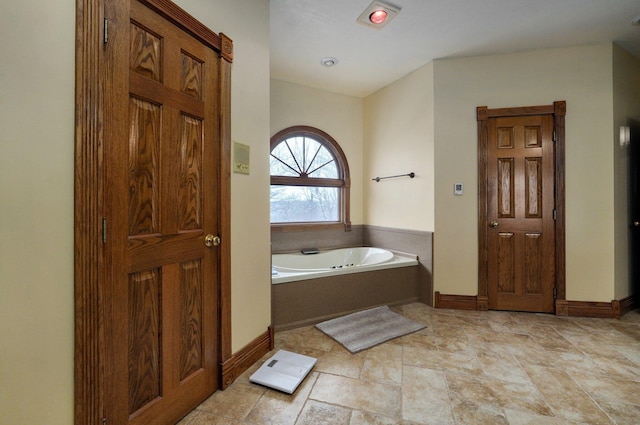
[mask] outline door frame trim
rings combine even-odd
[[[74,163],[74,374],[74,424],[101,424],[105,415],[104,408],[105,360],[103,280],[104,262],[102,219],[104,215],[103,124],[106,52],[103,48],[105,8],[116,7],[120,0],[76,0],[75,106]],[[219,342],[217,355],[221,365],[231,358],[231,333],[230,194],[230,148],[231,132],[230,119],[231,63],[233,59],[233,43],[225,34],[216,34],[169,0],[137,0],[147,5],[202,42],[222,55],[220,83],[222,104],[220,112],[221,154],[221,219],[219,233],[225,240],[221,247],[219,309],[220,313],[218,335]],[[222,377],[218,375],[219,387],[222,387]]]
[[[488,141],[488,118],[536,115],[552,115],[554,119],[554,132],[555,136],[554,151],[554,183],[556,216],[555,227],[555,286],[556,290],[555,305],[555,315],[568,315],[568,305],[566,299],[566,268],[565,259],[566,255],[565,226],[565,127],[566,101],[556,101],[550,105],[490,109],[486,106],[480,106],[476,108],[477,115],[478,147],[478,287],[477,310],[488,310],[488,233],[487,229],[488,211],[488,193],[487,189],[488,169],[488,159],[487,155]]]

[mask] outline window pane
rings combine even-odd
[[[322,146],[308,169],[308,173],[309,177],[318,178],[338,178],[338,169],[335,161],[329,150]]]
[[[285,146],[288,151],[290,149],[293,154],[295,161],[289,161],[288,163],[298,169],[304,170],[303,155],[304,149],[304,137],[294,137],[287,139],[280,144]]]
[[[291,161],[292,162],[286,162],[286,166],[283,162],[279,161],[282,160],[282,157],[277,157],[281,160],[276,159],[273,155],[270,158],[270,174],[273,176],[282,176],[299,177],[299,172],[295,170],[295,162]],[[293,163],[293,166],[288,164]]]
[[[330,187],[304,187],[272,185],[270,201],[271,207],[271,223],[306,222],[334,222],[339,221],[339,211],[338,188]]]
[[[287,176],[300,176],[299,167],[293,157],[289,148],[292,143],[288,146],[285,140],[274,147],[271,153],[270,160],[270,175]]]
[[[291,176],[296,177],[305,172],[309,177],[316,178],[339,178],[338,168],[334,158],[330,151],[318,141],[307,137],[291,137],[276,145],[271,152],[270,163],[270,174],[280,176]]]

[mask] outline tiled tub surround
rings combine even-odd
[[[182,421],[179,425],[259,425],[263,424],[306,425],[318,424],[349,425],[379,424],[428,425],[518,425],[639,424],[640,418],[640,310],[628,313],[619,320],[553,316],[544,314],[434,309],[419,302],[391,309],[428,326],[422,330],[353,355],[320,331],[310,326],[275,333],[275,349],[248,370],[227,389],[216,393]],[[296,392],[290,396],[249,383],[248,377],[278,349],[285,349],[318,358],[318,364]]]
[[[387,249],[415,254],[419,262],[417,281],[418,279],[418,300],[430,306],[433,306],[432,274],[433,266],[433,233],[431,232],[389,228],[374,226],[365,226],[363,230],[363,246],[374,246]]]
[[[353,225],[351,231],[346,232],[342,229],[336,229],[316,231],[286,232],[271,232],[272,253],[279,253],[298,252],[302,249],[312,247],[320,249],[329,249],[359,246],[373,246],[399,252],[411,253],[417,256],[419,262],[417,276],[418,300],[428,305],[433,305],[432,294],[432,268],[433,236],[431,232],[360,225]]]
[[[363,238],[364,226],[360,225],[353,225],[350,231],[345,231],[341,228],[337,228],[325,230],[307,231],[272,231],[271,235],[272,253],[281,253],[298,252],[305,248],[317,248],[322,250],[346,247],[363,246]]]
[[[417,277],[418,273],[418,266],[403,267],[331,276],[276,284],[272,284],[272,325],[276,331],[294,328],[313,324],[359,310],[382,305],[400,305],[418,301]]]

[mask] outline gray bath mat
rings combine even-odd
[[[426,326],[391,311],[388,306],[383,306],[351,314],[317,324],[317,328],[341,344],[352,353],[356,353],[397,337],[411,333],[426,327]]]

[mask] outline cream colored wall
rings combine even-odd
[[[271,135],[285,128],[297,125],[307,125],[321,129],[333,137],[339,144],[345,153],[349,165],[351,180],[350,200],[351,216],[351,222],[355,225],[363,223],[363,192],[362,188],[363,172],[363,135],[362,131],[363,113],[363,99],[333,93],[276,80],[271,80]],[[265,146],[269,149],[269,137],[264,142]]]
[[[434,139],[433,64],[430,63],[366,98],[364,104],[364,178],[365,202],[364,215],[366,224],[393,228],[434,231]],[[409,173],[415,172],[415,178],[404,177],[377,182],[370,180],[377,176],[389,176]]]
[[[612,143],[612,44],[599,45],[542,50],[514,54],[441,60],[434,62],[435,96],[435,213],[434,290],[449,294],[477,295],[477,132],[475,111],[477,106],[486,105],[491,108],[548,104],[558,100],[567,100],[566,131],[566,274],[567,300],[610,301],[614,296],[614,224],[613,195],[614,161]],[[465,183],[465,194],[461,197],[453,196],[452,187],[455,182]]]
[[[75,2],[25,1],[4,3],[0,19],[0,56],[4,58],[0,71],[0,253],[0,422],[10,424],[73,424],[73,260],[74,102]],[[270,298],[268,200],[268,146],[265,142],[269,137],[269,54],[268,3],[261,0],[183,0],[178,3],[217,32],[225,32],[234,40],[235,54],[232,75],[232,138],[251,146],[252,169],[250,176],[232,175],[232,325],[233,351],[237,350],[265,331],[270,322]]]
[[[29,0],[3,4],[0,16],[0,55],[3,59],[0,69],[0,414],[0,422],[10,424],[72,424],[73,416],[73,232],[74,44],[75,18],[74,2],[51,2],[43,0]]]
[[[614,102],[613,117],[614,121],[613,136],[613,142],[615,173],[615,299],[621,299],[632,294],[632,290],[629,278],[629,230],[630,218],[628,214],[628,147],[621,147],[619,143],[619,127],[628,125],[628,119],[633,118],[640,122],[640,60],[634,57],[619,47],[614,45],[613,54],[613,98]]]

